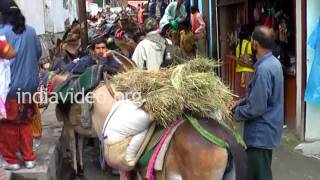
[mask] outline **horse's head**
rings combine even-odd
[[[131,69],[133,69],[137,67],[135,63],[130,59],[123,55],[115,51],[113,51],[113,57],[120,65],[120,73],[126,72]]]

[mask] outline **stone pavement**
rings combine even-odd
[[[21,165],[22,169],[12,172],[11,177],[12,180],[61,180],[60,176],[61,170],[62,159],[59,140],[60,140],[62,128],[62,124],[57,121],[54,110],[54,106],[50,106],[49,109],[42,114],[43,136],[42,135],[40,148],[37,152],[37,161],[35,169],[27,169],[22,166]]]
[[[273,154],[273,158],[272,167],[273,172],[274,180],[320,180],[320,160],[315,158],[305,156],[302,152],[295,147],[300,143],[297,139],[289,130],[285,130],[282,140],[282,144],[280,148],[276,149]],[[320,149],[318,145],[318,149],[314,148],[310,148],[318,151],[319,153]],[[314,142],[319,145],[319,142]]]
[[[320,160],[320,141],[315,141],[317,142],[303,143],[302,143],[295,147],[296,152],[297,151],[299,151],[305,156],[315,158],[319,160]]]

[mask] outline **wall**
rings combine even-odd
[[[320,139],[320,133],[319,129],[320,125],[320,119],[319,121],[320,115],[320,106],[312,105],[308,103],[307,102],[306,109],[306,121],[305,138],[307,141],[318,140]],[[320,1],[318,0],[307,0],[307,36],[308,38],[315,27],[315,24],[317,19],[320,15],[319,6],[320,8]],[[309,75],[311,66],[313,62],[314,58],[314,50],[309,47],[307,47],[307,78]]]
[[[102,10],[98,5],[99,4],[86,2],[86,8],[87,12],[89,12],[93,15],[97,15],[98,12]]]
[[[45,32],[45,27],[44,20],[45,22],[44,9],[43,11],[44,4],[42,0],[17,0],[17,3],[20,8],[26,19],[26,23],[29,25],[30,25],[36,29],[37,34],[44,34]]]
[[[78,18],[77,0],[16,0],[19,6],[26,18],[26,23],[34,27],[39,35],[47,33],[57,33],[65,31],[65,26],[70,25],[75,18]]]

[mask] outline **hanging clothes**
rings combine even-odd
[[[308,44],[311,48],[315,50],[314,60],[311,69],[307,83],[305,95],[305,101],[309,103],[314,104],[320,105],[320,80],[319,76],[320,68],[320,17],[319,17],[316,23],[316,24],[315,28],[311,34],[311,35],[308,40]]]

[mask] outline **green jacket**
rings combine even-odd
[[[160,27],[161,29],[166,25],[170,23],[171,21],[175,20],[180,23],[184,21],[186,19],[187,15],[186,9],[184,5],[182,4],[177,10],[177,2],[173,2],[169,4],[165,11],[165,13],[160,22]],[[177,13],[178,12],[180,13]]]

